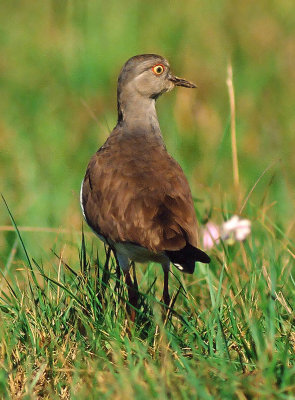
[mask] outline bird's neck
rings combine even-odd
[[[129,93],[125,91],[118,95],[118,124],[123,125],[127,127],[129,131],[133,131],[144,132],[161,136],[161,133],[158,119],[155,104],[155,99],[150,98],[143,96],[138,93],[133,91]]]

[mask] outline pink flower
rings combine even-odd
[[[220,230],[219,226],[212,222],[208,222],[205,227],[203,231],[203,245],[204,249],[208,249],[212,248],[215,244],[215,243],[219,243],[220,234]]]
[[[227,240],[230,239],[238,241],[242,241],[246,239],[246,238],[251,232],[251,221],[247,219],[241,219],[237,216],[235,215],[232,217],[227,221],[223,223],[221,230],[222,231],[221,236],[223,240]]]
[[[203,246],[205,250],[212,248],[216,244],[218,244],[221,239],[228,244],[232,244],[236,241],[241,241],[245,240],[247,236],[251,233],[251,221],[247,219],[241,219],[235,215],[228,220],[224,222],[221,226],[219,226],[212,222],[208,222],[205,226],[203,232]]]

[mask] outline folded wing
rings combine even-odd
[[[110,152],[108,141],[93,157],[89,163],[83,184],[82,193],[82,203],[87,222],[97,233],[116,242],[131,242],[146,248],[155,253],[165,251],[172,262],[180,265],[185,272],[191,272],[194,261],[208,262],[209,257],[199,250],[191,251],[197,247],[197,225],[192,197],[188,183],[180,166],[166,151],[165,147],[157,145],[150,149],[145,142],[145,152],[139,151],[140,147],[134,149],[118,146],[117,152],[112,148]],[[186,258],[190,260],[190,265],[185,264]]]

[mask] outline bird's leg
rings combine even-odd
[[[138,300],[137,282],[136,281],[136,286],[133,284],[129,270],[130,270],[129,260],[127,256],[118,252],[116,254],[116,259],[118,264],[124,273],[126,285],[127,285],[129,302],[132,307],[131,308],[127,306],[127,310],[130,315],[130,318],[134,323],[135,319],[135,311],[134,307],[137,308]]]
[[[119,292],[121,280],[120,281],[121,275],[121,270],[119,261],[117,256],[116,253],[114,253],[116,261],[116,275],[117,277],[115,285],[115,291]]]
[[[129,311],[130,311],[130,318],[133,323],[135,320],[136,313],[134,307],[137,308],[138,300],[138,295],[137,290],[134,284],[133,284],[129,270],[124,272],[125,276],[125,281],[127,285],[128,289],[128,293],[129,301],[132,307],[131,308]]]
[[[167,268],[167,265],[162,265],[164,274],[164,282],[163,293],[163,297],[164,303],[168,306],[170,305],[170,301],[171,301],[169,293],[169,263]]]
[[[102,288],[104,294],[104,292],[106,287],[108,287],[108,284],[110,276],[109,265],[111,252],[111,248],[110,246],[105,250],[106,252],[106,258],[103,271],[102,280],[103,285]]]
[[[118,291],[119,291],[120,287],[120,280],[121,274],[120,267],[117,263],[116,268],[116,273],[117,279],[115,285],[115,290]]]
[[[135,290],[138,292],[138,284],[136,275],[135,264],[134,262],[131,263],[133,270],[133,281]]]

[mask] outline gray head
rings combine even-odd
[[[163,93],[171,90],[176,86],[181,86],[189,88],[195,88],[196,85],[186,80],[176,77],[171,73],[169,64],[167,60],[159,55],[151,54],[145,54],[132,57],[125,63],[120,73],[118,80],[118,108],[119,120],[122,120],[122,109],[124,109],[132,99],[138,102],[145,103],[149,100],[155,100]]]

